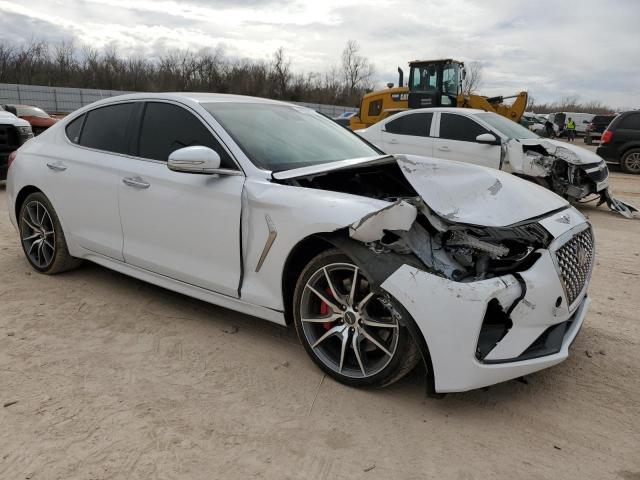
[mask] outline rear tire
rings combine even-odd
[[[622,156],[620,162],[621,168],[624,172],[632,174],[640,174],[640,148],[636,148],[626,151]]]
[[[38,272],[46,274],[56,274],[75,268],[80,265],[82,261],[70,255],[60,221],[49,199],[42,192],[36,192],[27,196],[21,206],[18,218],[19,231],[23,250],[27,259],[32,267]]]
[[[414,321],[399,302],[385,292],[374,290],[364,273],[345,255],[337,249],[331,249],[318,255],[309,262],[298,279],[294,293],[293,306],[295,327],[300,340],[311,359],[328,375],[346,385],[360,387],[383,387],[395,382],[412,370],[421,358],[420,352],[405,324]]]

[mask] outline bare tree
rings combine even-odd
[[[345,87],[347,91],[347,95],[351,97],[358,93],[358,91],[364,91],[372,87],[372,80],[374,76],[374,68],[370,61],[360,53],[360,45],[354,40],[348,40],[347,44],[342,53],[342,71],[345,81]]]
[[[374,85],[374,68],[370,61],[363,55],[356,41],[349,41],[334,66],[322,72],[295,73],[284,49],[278,49],[268,61],[227,57],[222,49],[203,49],[196,52],[185,50],[173,50],[153,58],[126,56],[117,51],[113,44],[101,50],[82,45],[77,49],[72,42],[52,43],[32,40],[21,44],[1,43],[0,48],[0,82],[11,83],[135,91],[204,91],[280,98],[286,100],[345,105],[358,105],[362,95]]]
[[[525,108],[526,111],[533,111],[533,110],[535,107],[535,99],[533,95],[529,94],[528,95],[527,100],[527,104]]]
[[[12,72],[13,66],[14,47],[4,45],[0,45],[0,82],[7,82],[10,77],[10,73]]]
[[[468,63],[465,67],[466,73],[465,78],[463,84],[463,93],[466,95],[477,93],[482,83],[483,79],[483,68],[481,63],[476,61]]]
[[[273,86],[273,93],[275,98],[285,98],[291,78],[290,64],[290,60],[285,58],[284,49],[285,48],[281,47],[276,50],[273,57],[272,70],[271,74]]]
[[[565,96],[554,102],[548,103],[537,103],[531,107],[531,111],[538,113],[567,112],[602,114],[613,114],[617,109],[608,106],[599,101],[580,102],[578,95],[572,95],[568,96]]]

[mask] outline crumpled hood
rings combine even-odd
[[[524,145],[540,145],[547,151],[549,155],[553,155],[572,164],[578,165],[600,163],[604,160],[601,157],[589,150],[573,144],[551,139],[523,139],[518,141]]]
[[[396,161],[408,181],[432,211],[447,221],[484,226],[506,226],[533,218],[569,206],[568,202],[547,189],[504,172],[476,165],[427,157],[408,155],[388,156],[354,159],[273,173],[273,179],[281,180],[326,174],[333,171]]]
[[[410,155],[396,155],[395,157],[406,178],[428,206],[441,217],[448,221],[486,226],[506,226],[536,217],[569,206],[568,202],[554,193],[540,186],[501,171],[471,164]]]

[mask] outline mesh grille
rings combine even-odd
[[[594,246],[593,237],[591,229],[586,229],[575,236],[556,251],[556,256],[560,270],[561,277],[569,305],[571,305],[582,291],[589,278],[594,258]]]

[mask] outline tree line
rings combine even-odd
[[[531,93],[529,93],[526,111],[542,114],[542,113],[563,112],[588,113],[604,115],[616,113],[616,109],[606,105],[599,101],[589,101],[583,102],[578,95],[563,96],[559,100],[552,102],[539,103]],[[477,94],[483,83],[483,65],[479,62],[469,62],[466,66],[466,75],[465,82],[463,86],[463,93],[467,95],[472,93]],[[625,109],[617,109],[618,112]]]
[[[173,50],[152,59],[121,56],[113,46],[100,50],[85,46],[78,47],[70,42],[48,43],[44,41],[33,41],[21,44],[0,44],[0,83],[8,83],[130,91],[200,91],[249,95],[292,101],[357,106],[363,94],[373,89],[375,73],[374,65],[362,53],[359,44],[353,40],[349,40],[334,66],[323,72],[295,73],[284,49],[280,48],[267,60],[242,59],[230,57],[220,48],[198,50]]]
[[[589,101],[583,102],[578,95],[574,95],[563,97],[557,101],[549,103],[536,103],[533,97],[530,95],[527,110],[536,113],[566,112],[585,113],[600,115],[614,114],[617,110],[599,101]]]
[[[35,40],[23,44],[0,43],[0,83],[8,83],[130,91],[200,91],[248,95],[292,101],[351,106],[358,106],[363,94],[373,90],[376,82],[375,68],[369,59],[363,55],[359,43],[349,39],[333,66],[322,72],[295,73],[283,47],[277,49],[269,59],[259,60],[230,57],[220,48],[208,48],[197,51],[187,50],[173,50],[151,59],[121,55],[113,46],[100,50],[85,45],[79,47],[70,42],[51,43]],[[598,101],[581,102],[578,96],[568,96],[551,103],[537,103],[530,94],[527,110],[539,113],[559,111],[584,112],[599,114],[613,113],[614,109]],[[471,61],[467,66],[467,75],[462,89],[466,94],[478,92],[483,82],[482,64]]]

